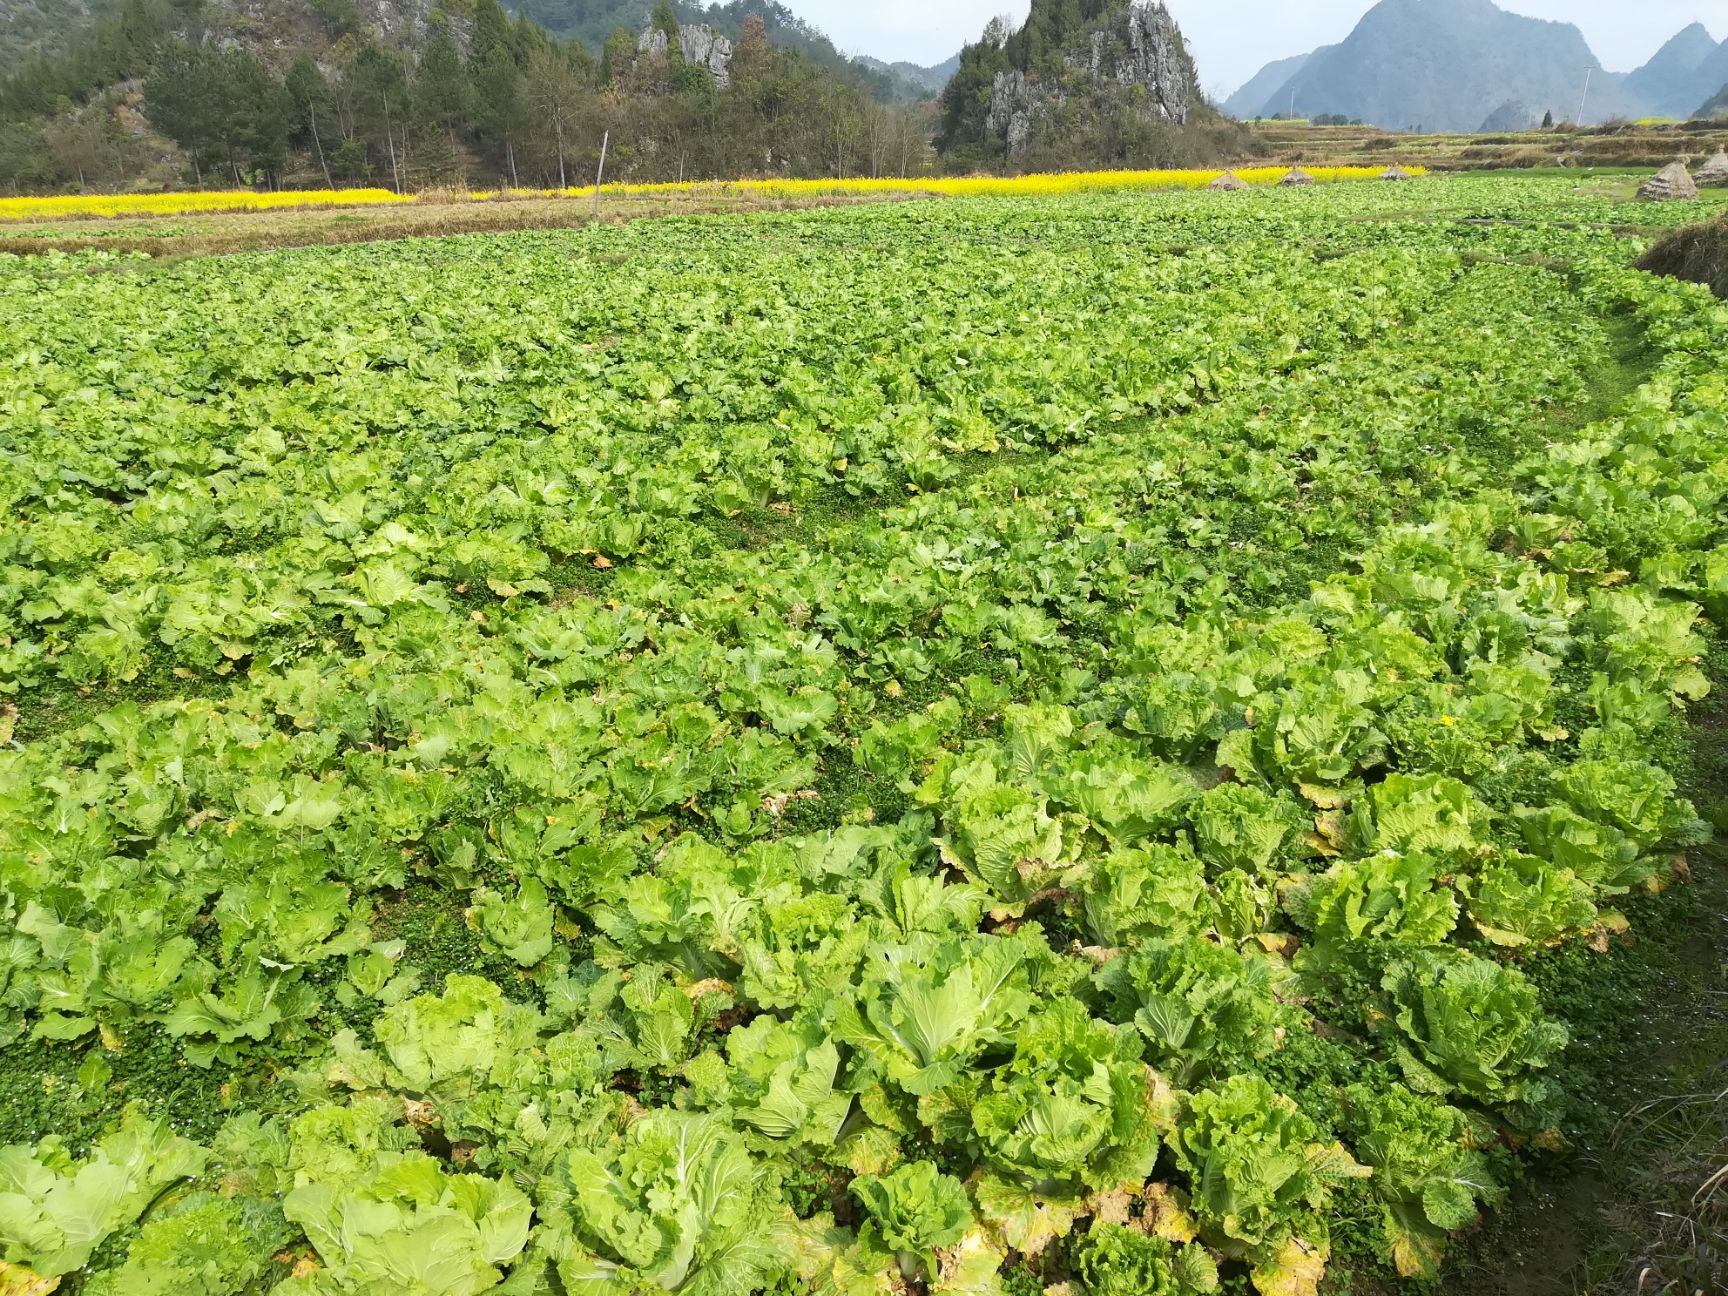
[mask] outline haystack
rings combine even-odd
[[[1693,177],[1695,184],[1701,187],[1728,187],[1728,150],[1719,150]]]
[[[1684,165],[1677,161],[1665,167],[1638,190],[1638,197],[1643,200],[1654,201],[1696,200],[1699,196],[1698,188]]]
[[[1278,182],[1280,186],[1305,186],[1317,184],[1315,177],[1299,167],[1293,168]]]
[[[1209,188],[1213,190],[1230,191],[1246,190],[1249,186],[1232,171],[1227,170],[1210,183]]]
[[[1379,175],[1378,179],[1384,181],[1409,181],[1415,178],[1412,174],[1400,166],[1394,165],[1389,167]]]

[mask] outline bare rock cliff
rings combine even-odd
[[[1059,76],[1040,76],[1016,69],[996,73],[992,88],[988,127],[1004,141],[1011,156],[1025,150],[1040,118],[1081,98],[1104,102],[1119,110],[1124,108],[1146,121],[1177,126],[1186,125],[1199,94],[1195,69],[1181,32],[1164,4],[1145,0],[1135,0],[1122,20],[1090,33],[1084,45],[1064,54]]]
[[[679,29],[680,54],[685,64],[704,68],[719,87],[726,88],[729,84],[733,44],[728,38],[716,32],[706,24],[682,24]],[[665,32],[652,27],[642,32],[638,40],[638,55],[653,58],[665,58],[669,51],[669,42]]]

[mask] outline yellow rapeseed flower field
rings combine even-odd
[[[1080,172],[1015,176],[823,179],[788,179],[605,185],[604,195],[616,197],[649,197],[711,194],[770,199],[795,199],[916,193],[946,196],[1057,196],[1093,192],[1199,189],[1211,184],[1221,173],[1219,169]],[[241,191],[0,198],[0,221],[156,216],[409,203],[418,199],[381,189],[262,192]],[[591,187],[556,190],[477,191],[467,197],[479,201],[503,198],[566,199],[592,197]],[[1380,173],[1377,167],[1311,167],[1309,172],[1321,183],[1371,180]],[[1250,185],[1274,185],[1289,169],[1283,165],[1237,169],[1234,173]],[[442,190],[425,201],[450,202],[450,194]],[[1411,167],[1411,175],[1424,175],[1424,168]]]
[[[104,217],[170,216],[233,211],[258,211],[298,208],[414,202],[413,198],[381,189],[348,189],[269,192],[236,191],[114,195],[80,195],[8,198],[0,197],[0,221]]]
[[[861,196],[911,192],[953,196],[1056,196],[1090,192],[1205,188],[1224,173],[1221,169],[1131,170],[1038,174],[1010,177],[971,176],[965,177],[746,180],[733,182],[698,182],[603,186],[606,195],[629,197],[711,192],[786,199],[832,196]],[[1382,167],[1309,167],[1307,171],[1322,183],[1371,180],[1381,175]],[[1287,165],[1235,169],[1235,174],[1250,185],[1273,185],[1290,171]],[[594,192],[591,186],[563,190],[513,191],[513,196],[588,197]],[[1408,167],[1412,176],[1426,174],[1424,167]],[[473,196],[484,199],[503,195],[484,191]]]

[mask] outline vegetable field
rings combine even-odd
[[[1551,945],[1616,941],[1626,899],[1674,885],[1709,829],[1677,790],[1677,751],[1728,590],[1728,308],[1701,289],[1638,274],[1619,210],[1551,181],[1460,180],[1296,191],[959,200],[153,263],[99,255],[0,258],[0,1287],[117,1296],[967,1294],[1313,1293],[1330,1263],[1419,1277],[1569,1122],[1568,1028],[1525,969]]]

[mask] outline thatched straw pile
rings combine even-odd
[[[1698,188],[1684,165],[1677,161],[1665,167],[1639,189],[1638,198],[1647,201],[1681,201],[1696,200],[1699,196]]]
[[[1720,297],[1728,300],[1728,215],[1715,221],[1691,226],[1671,232],[1651,248],[1637,264],[1640,269],[1653,273],[1706,284]]]
[[[1210,183],[1209,188],[1213,190],[1228,191],[1237,191],[1246,190],[1249,186],[1232,171],[1227,170]]]
[[[1728,150],[1719,150],[1692,178],[1699,187],[1728,187]]]
[[[1277,183],[1281,186],[1304,186],[1313,185],[1317,183],[1313,176],[1299,167],[1294,167]]]
[[[1395,165],[1387,168],[1377,179],[1384,181],[1408,181],[1416,178],[1400,166]]]

